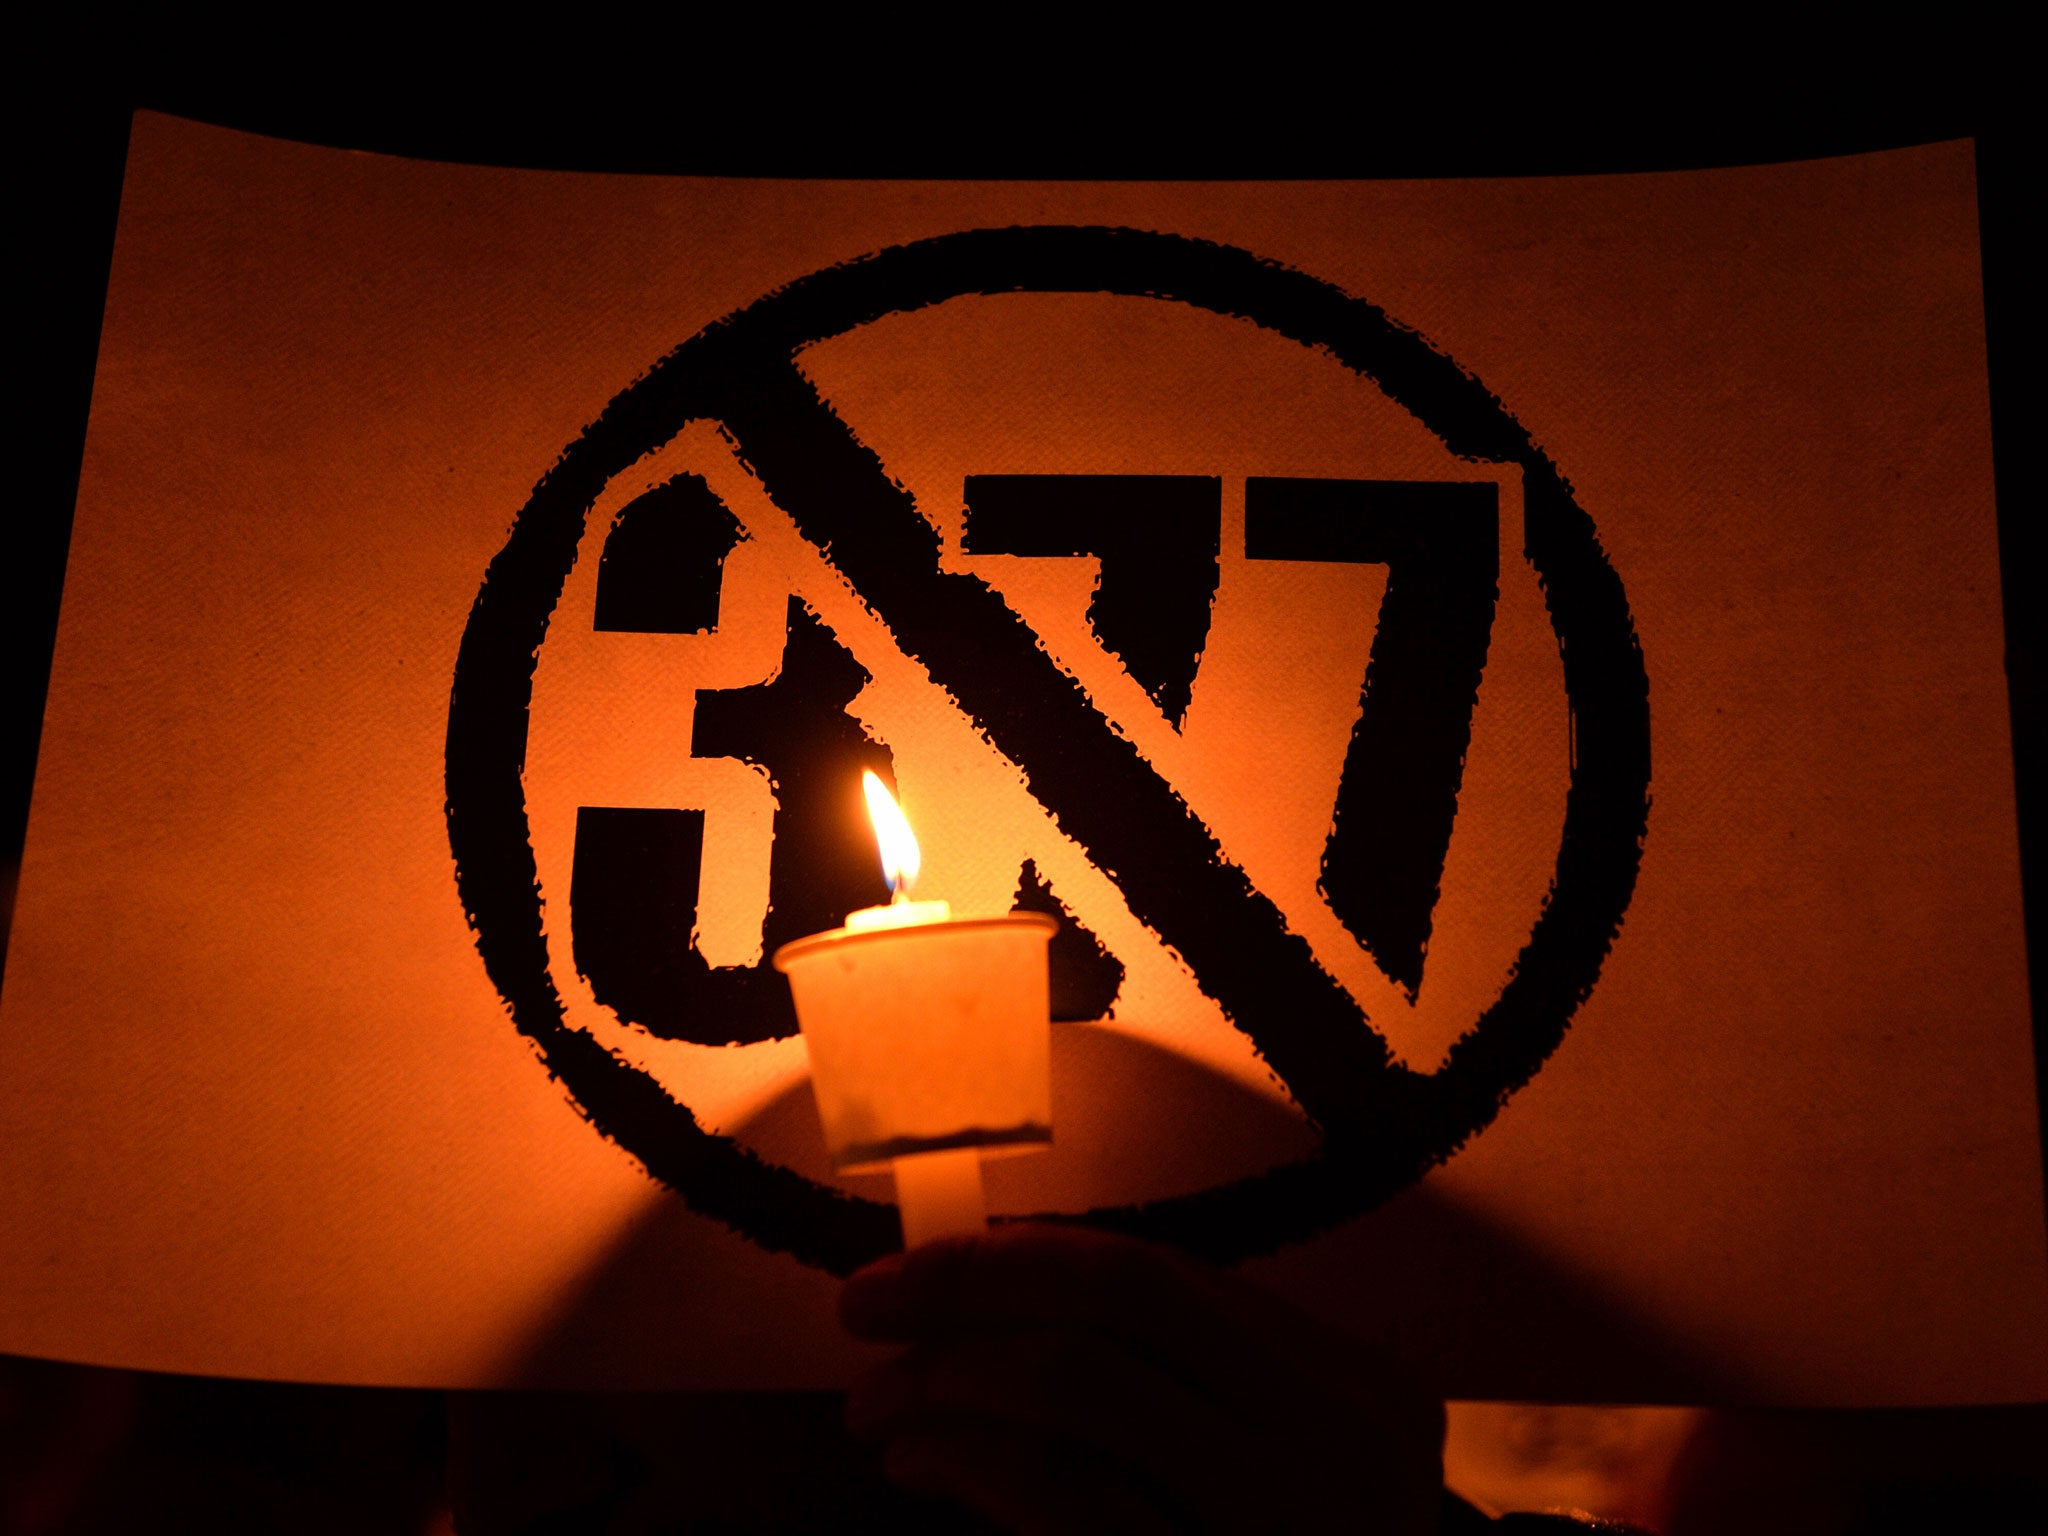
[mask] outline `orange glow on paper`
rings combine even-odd
[[[172,1371],[444,1386],[829,1387],[848,1375],[831,1274],[779,1245],[886,1228],[877,1182],[833,1162],[1060,1118],[1057,1145],[989,1165],[993,1212],[1074,1214],[1192,1198],[1316,1154],[1318,1126],[1218,999],[1255,1009],[1283,970],[1332,1004],[1311,1039],[1414,1102],[1499,1113],[1384,1206],[1253,1262],[1258,1277],[1373,1337],[1417,1344],[1455,1396],[1596,1401],[1968,1402],[2048,1393],[2048,1273],[2015,837],[1970,147],[1706,172],[1505,182],[908,184],[545,175],[316,150],[142,113],[134,129],[0,1016],[0,1350]],[[605,403],[761,296],[876,279],[872,254],[1019,226],[1138,231],[1207,261],[1226,248],[1368,326],[1370,304],[1436,357],[1401,397],[1285,328],[1140,292],[975,290],[782,351],[748,411],[707,412],[654,445]],[[882,874],[969,916],[1035,909],[1052,921],[1050,1066],[1001,1064],[943,1117],[872,1101],[821,1135],[808,1048],[771,952],[888,901]],[[1573,934],[1563,841],[1575,765],[1613,760],[1617,717],[1566,698],[1600,656],[1557,630],[1601,593],[1623,593],[1648,682],[1647,831],[1596,844],[1640,873],[1592,989],[1521,955],[1535,932]],[[1507,1100],[1446,1089],[1509,1037],[1482,1021],[1509,985],[1553,1012],[1541,1074]],[[1062,766],[1086,742],[1177,800],[1142,826],[1214,836],[1200,865],[1094,854],[1138,826],[1130,796]],[[1466,680],[1420,779],[1384,773],[1443,690],[1396,686],[1456,653]],[[452,708],[502,710],[488,794],[449,793]],[[1516,430],[1443,439],[1430,391],[1470,376],[1512,410]],[[851,793],[866,766],[920,815],[880,868]],[[541,480],[595,497],[576,530],[506,540]],[[1382,911],[1387,846],[1428,823],[1431,859]],[[488,621],[506,671],[457,688],[466,626]],[[1536,562],[1595,537],[1610,577],[1546,581]],[[514,826],[458,889],[454,827]],[[1375,797],[1455,770],[1455,791],[1375,822]],[[720,1137],[723,1201],[669,1154]],[[1241,876],[1246,897],[1209,920],[1180,894]],[[955,644],[937,618],[965,594],[990,645]],[[999,656],[1038,690],[953,688]],[[494,974],[473,919],[517,901]],[[902,932],[859,935],[886,996]],[[969,997],[989,968],[967,952],[946,963]],[[508,965],[546,973],[507,1015]],[[762,1219],[792,1189],[818,1219]],[[1035,713],[1068,696],[1085,736]],[[599,1124],[659,1120],[637,1147]],[[1383,532],[1347,543],[1356,501]]]

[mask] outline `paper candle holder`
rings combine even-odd
[[[808,1045],[814,1089],[831,1163],[839,1172],[884,1172],[896,1158],[970,1148],[984,1153],[1031,1150],[1051,1142],[1048,944],[1058,925],[1047,913],[1021,912],[1003,916],[819,933],[784,945],[772,956],[775,967],[789,978],[800,1027]]]

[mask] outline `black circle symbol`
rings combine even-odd
[[[699,332],[614,399],[537,485],[477,592],[454,669],[446,750],[446,810],[459,892],[488,973],[521,1029],[590,1120],[698,1211],[806,1263],[844,1274],[896,1244],[895,1208],[815,1183],[703,1128],[656,1080],[568,1021],[550,969],[522,779],[535,662],[594,504],[610,479],[698,419],[718,421],[738,443],[766,490],[993,742],[1021,767],[1033,794],[1120,888],[1133,913],[1190,960],[1198,983],[1247,1036],[1323,1133],[1315,1157],[1195,1194],[1066,1217],[1162,1240],[1225,1262],[1305,1237],[1379,1204],[1457,1150],[1543,1065],[1595,983],[1633,892],[1647,823],[1650,764],[1647,677],[1622,585],[1564,477],[1481,382],[1366,300],[1238,249],[1152,231],[1054,226],[960,232],[893,248],[802,278]],[[1430,1075],[1407,1069],[1167,784],[1101,716],[995,593],[972,576],[939,571],[937,537],[869,450],[835,416],[795,365],[802,348],[880,318],[966,296],[1024,292],[1110,294],[1176,302],[1243,320],[1325,352],[1403,405],[1460,458],[1520,468],[1527,556],[1539,577],[1562,657],[1574,752],[1557,864],[1548,899],[1501,993]]]

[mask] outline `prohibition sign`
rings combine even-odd
[[[1650,762],[1647,676],[1623,590],[1569,484],[1486,386],[1385,312],[1318,279],[1229,247],[1164,233],[1100,227],[1041,226],[959,232],[893,248],[806,276],[705,328],[615,398],[539,482],[487,572],[463,634],[452,686],[446,753],[446,809],[459,893],[488,973],[522,1031],[594,1126],[696,1209],[769,1248],[842,1275],[897,1244],[896,1208],[813,1182],[705,1129],[657,1080],[569,1021],[550,969],[522,778],[536,657],[596,500],[613,477],[699,419],[719,422],[738,444],[765,489],[992,743],[1018,765],[1038,802],[1118,886],[1132,913],[1188,961],[1201,988],[1248,1038],[1322,1133],[1316,1156],[1232,1183],[1157,1202],[1043,1216],[1135,1233],[1225,1263],[1302,1239],[1376,1206],[1455,1152],[1545,1063],[1595,982],[1633,893],[1647,821]],[[1170,786],[1107,721],[994,591],[972,575],[940,570],[938,537],[903,490],[797,369],[802,348],[881,318],[968,294],[1104,293],[1185,304],[1254,324],[1321,351],[1375,383],[1463,459],[1520,468],[1526,544],[1560,648],[1572,731],[1571,775],[1556,870],[1544,908],[1500,995],[1429,1075],[1398,1064],[1360,1010]]]

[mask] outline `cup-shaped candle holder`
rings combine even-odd
[[[1028,1149],[1051,1141],[1048,943],[1057,925],[1047,914],[1024,912],[998,917],[826,932],[795,941],[777,950],[772,962],[790,981],[800,1027],[808,1045],[814,1090],[832,1165],[841,1172],[881,1171],[897,1159],[957,1149]]]

